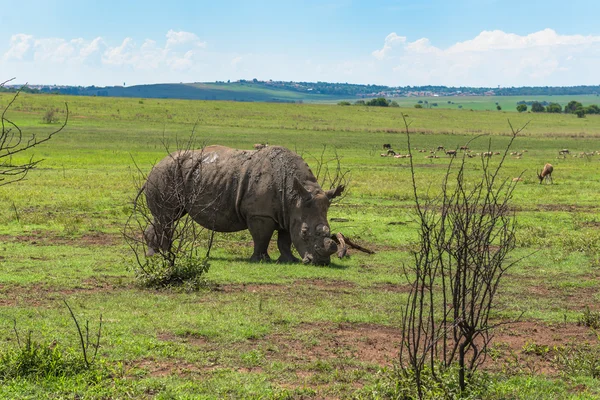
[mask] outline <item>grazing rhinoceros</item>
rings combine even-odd
[[[327,213],[332,199],[343,192],[344,186],[324,192],[309,167],[301,157],[284,147],[272,146],[256,151],[237,150],[221,146],[209,146],[199,150],[189,150],[172,153],[157,164],[150,173],[144,188],[146,199],[155,221],[145,230],[149,256],[159,250],[167,251],[171,248],[174,222],[187,213],[198,223],[204,227],[218,232],[232,232],[249,229],[254,242],[254,252],[250,261],[270,260],[267,249],[274,230],[278,231],[277,243],[281,255],[278,261],[283,262],[300,261],[292,254],[291,247],[292,242],[305,263],[329,264],[331,255],[337,251],[337,245],[330,237]]]

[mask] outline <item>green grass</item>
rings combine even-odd
[[[246,103],[145,99],[21,95],[7,115],[28,133],[42,134],[59,126],[42,124],[42,117],[48,108],[62,109],[66,100],[72,113],[66,130],[27,155],[45,159],[25,180],[0,189],[0,352],[15,347],[13,320],[23,332],[31,331],[39,344],[57,340],[63,348],[77,349],[77,338],[62,299],[66,299],[77,314],[93,323],[102,313],[105,323],[99,356],[106,367],[99,378],[83,372],[59,379],[55,377],[11,379],[0,384],[0,398],[59,398],[77,395],[87,398],[224,398],[364,397],[380,378],[379,367],[389,366],[396,353],[400,311],[407,294],[401,266],[411,262],[410,248],[419,239],[413,209],[409,160],[380,157],[382,143],[391,143],[398,153],[408,151],[400,111],[409,115],[417,183],[421,193],[437,194],[449,158],[425,159],[432,148],[456,148],[480,134],[489,134],[470,143],[473,152],[499,149],[508,142],[508,118],[515,127],[530,123],[514,144],[515,151],[527,150],[520,159],[508,156],[501,178],[510,179],[523,173],[524,180],[516,189],[513,204],[518,221],[516,258],[529,255],[506,275],[494,318],[514,318],[524,312],[523,319],[548,325],[566,323],[574,325],[588,306],[597,313],[600,252],[598,205],[600,156],[557,158],[560,148],[569,148],[573,154],[600,150],[600,118],[596,116],[548,115],[442,109],[340,107],[327,105]],[[146,290],[135,283],[132,255],[121,235],[136,192],[137,164],[144,172],[190,136],[195,125],[197,146],[217,143],[248,149],[260,141],[296,149],[313,168],[324,147],[329,158],[336,148],[344,168],[353,171],[348,197],[330,207],[329,218],[345,218],[347,222],[331,222],[331,228],[376,251],[372,256],[352,251],[350,259],[334,260],[330,267],[247,263],[252,250],[249,232],[216,235],[206,289],[194,292]],[[592,398],[600,391],[600,383],[585,376],[494,375],[491,398]],[[547,162],[554,164],[554,185],[539,185],[535,173]],[[481,171],[479,158],[467,159],[469,178]],[[376,358],[363,356],[370,343],[383,354]],[[0,94],[0,107],[5,106],[11,97]],[[278,256],[274,244],[270,255]]]

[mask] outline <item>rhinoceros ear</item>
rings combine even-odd
[[[345,188],[343,185],[341,185],[337,187],[337,188],[329,190],[325,192],[330,201],[332,199],[341,195]]]
[[[312,199],[312,195],[300,182],[295,176],[293,186],[294,190],[300,197],[303,202],[306,202],[311,200]]]

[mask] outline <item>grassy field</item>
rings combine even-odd
[[[589,399],[600,397],[600,382],[572,357],[570,365],[559,356],[588,344],[596,355],[600,350],[596,331],[577,324],[586,309],[600,311],[600,205],[600,155],[578,156],[582,152],[600,151],[600,116],[525,114],[470,110],[356,107],[141,99],[21,95],[6,116],[28,133],[42,134],[58,126],[40,122],[50,107],[64,117],[64,101],[71,111],[66,130],[30,154],[45,161],[23,181],[0,188],[0,342],[4,353],[19,346],[31,330],[31,339],[50,349],[59,348],[78,359],[79,343],[76,328],[62,300],[67,301],[82,324],[86,319],[95,330],[101,314],[104,320],[97,369],[54,377],[5,378],[0,386],[0,398],[385,398],[386,376],[398,354],[400,315],[407,289],[401,266],[412,261],[409,250],[417,240],[408,160],[380,156],[382,143],[390,143],[398,153],[408,151],[400,111],[409,116],[417,181],[422,193],[438,191],[449,157],[425,158],[434,147],[457,148],[480,134],[470,145],[472,152],[500,151],[509,140],[509,120],[515,128],[528,124],[513,146],[523,156],[508,158],[501,174],[506,180],[524,173],[512,199],[518,222],[516,258],[536,252],[516,265],[505,277],[493,319],[506,321],[523,314],[522,320],[499,328],[485,370],[489,375],[488,398],[535,399],[558,398]],[[197,146],[216,143],[247,149],[260,142],[286,146],[300,153],[312,167],[324,148],[329,157],[335,149],[352,178],[348,196],[330,208],[331,227],[376,252],[373,256],[351,250],[351,256],[325,267],[246,262],[252,252],[249,233],[216,234],[206,287],[198,291],[144,289],[135,283],[133,257],[121,234],[136,192],[136,164],[145,172],[194,131]],[[554,164],[554,185],[539,185],[534,172],[548,162]],[[475,177],[481,168],[477,158],[467,160],[469,177]],[[559,159],[557,150],[568,147],[572,155]],[[0,106],[3,110],[11,97],[1,94]]]

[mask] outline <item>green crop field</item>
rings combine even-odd
[[[17,163],[33,158],[44,160],[23,181],[0,187],[0,362],[0,398],[384,398],[394,384],[389,373],[398,357],[402,307],[407,297],[407,285],[402,270],[414,260],[410,251],[418,240],[408,160],[380,156],[384,142],[403,155],[408,151],[401,112],[409,116],[415,178],[421,195],[438,193],[450,158],[438,151],[439,158],[425,158],[440,145],[451,150],[468,143],[473,154],[504,149],[510,138],[510,123],[516,129],[529,124],[516,139],[511,151],[500,173],[505,180],[522,175],[511,203],[517,219],[517,246],[510,259],[525,257],[504,275],[492,319],[507,322],[496,330],[489,357],[481,369],[487,381],[485,399],[599,398],[600,345],[597,332],[578,321],[600,313],[600,115],[581,118],[568,114],[520,114],[464,105],[463,109],[428,109],[317,105],[220,102],[21,94],[5,115],[27,134],[42,135],[60,126],[41,122],[49,108],[64,119],[66,101],[70,110],[68,126],[51,140],[10,161]],[[375,253],[371,255],[350,249],[350,258],[336,259],[328,266],[247,262],[252,252],[250,233],[216,234],[205,284],[196,290],[143,288],[135,279],[135,258],[122,235],[137,189],[138,167],[146,174],[154,163],[189,139],[193,131],[195,146],[221,144],[248,150],[257,142],[285,146],[298,152],[314,169],[324,150],[326,160],[338,154],[343,169],[352,171],[348,194],[328,210],[332,232],[340,232]],[[59,354],[79,366],[64,373],[15,376],[10,367],[30,335],[35,351]],[[80,368],[81,348],[76,326],[63,300],[69,304],[82,327],[89,321],[90,336],[94,337],[101,314],[103,322],[99,350],[92,369]],[[553,185],[540,185],[535,173],[546,163],[554,164]],[[481,158],[466,159],[467,179],[474,179],[481,171]],[[0,109],[4,109],[13,97],[0,93]],[[565,158],[557,153],[565,147],[571,151]],[[277,259],[276,245],[272,242],[271,257]]]

